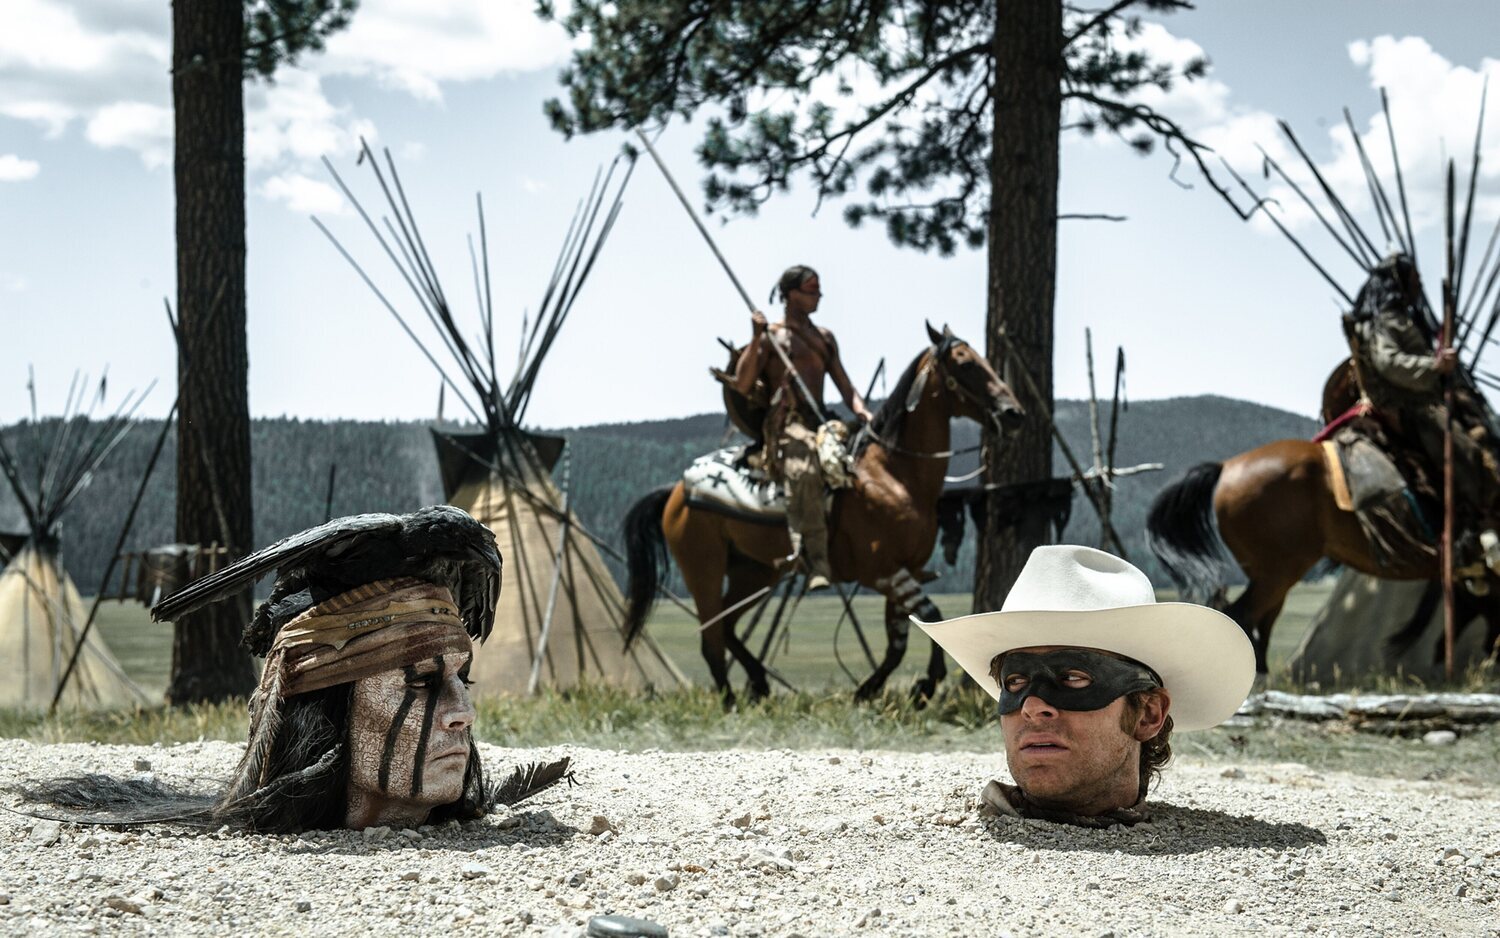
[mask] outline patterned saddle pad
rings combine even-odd
[[[782,525],[786,519],[785,490],[763,470],[751,467],[743,458],[744,447],[730,447],[698,457],[683,473],[683,482],[688,503],[691,507],[706,509],[749,522]],[[832,493],[825,492],[825,511],[831,507]]]

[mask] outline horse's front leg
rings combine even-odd
[[[919,678],[912,690],[913,701],[918,707],[922,707],[933,698],[938,687],[947,674],[946,657],[942,648],[935,642],[931,642],[931,647],[927,671],[925,677]],[[924,595],[926,611],[932,614],[919,616],[923,622],[932,622],[941,620],[942,616],[940,610]]]
[[[884,656],[872,674],[860,685],[855,694],[855,700],[862,702],[871,700],[882,691],[887,680],[903,659],[908,642],[909,622],[905,613],[888,595],[885,608],[885,626],[887,644]]]

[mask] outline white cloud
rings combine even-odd
[[[549,67],[560,63],[570,48],[562,28],[537,20],[531,0],[363,0],[347,30],[329,38],[326,53],[303,56],[298,67],[278,70],[274,83],[250,82],[246,85],[246,159],[251,178],[265,181],[253,190],[302,212],[309,205],[328,206],[328,196],[307,186],[320,171],[318,157],[354,154],[359,136],[375,137],[374,125],[347,104],[331,99],[322,79],[331,76],[365,78],[425,101],[440,102],[444,84],[483,80],[505,73]],[[0,115],[36,125],[53,138],[81,128],[83,139],[100,148],[122,148],[136,154],[151,170],[171,165],[172,151],[170,5],[159,0],[5,0],[0,33]]]
[[[343,212],[344,200],[340,193],[327,183],[293,172],[270,177],[259,189],[261,195],[273,201],[284,202],[290,211],[306,214],[334,214]]]
[[[170,165],[173,145],[173,115],[169,108],[149,103],[128,101],[114,103],[98,109],[86,122],[85,136],[90,142],[102,148],[125,148],[137,153],[148,168],[156,168]]]
[[[33,178],[40,172],[40,164],[35,161],[23,159],[13,154],[0,154],[0,182],[15,182],[28,180]]]
[[[21,293],[26,291],[29,285],[27,280],[20,275],[8,272],[0,271],[0,292],[11,293]]]
[[[568,37],[558,25],[538,20],[531,0],[364,0],[347,30],[329,38],[325,55],[309,65],[324,74],[371,76],[387,87],[395,88],[423,100],[440,101],[442,84],[487,79],[503,73],[529,71],[561,64],[570,49]]]
[[[1414,229],[1419,233],[1442,222],[1442,180],[1447,158],[1457,159],[1459,187],[1465,187],[1481,91],[1486,73],[1500,88],[1500,61],[1486,58],[1476,69],[1453,64],[1422,38],[1382,36],[1348,44],[1349,63],[1367,74],[1372,93],[1364,100],[1349,102],[1359,140],[1394,201],[1394,169],[1377,89],[1384,87],[1389,95]],[[1177,81],[1169,91],[1142,89],[1137,99],[1177,121],[1187,133],[1214,149],[1213,165],[1222,156],[1262,194],[1276,200],[1278,215],[1294,230],[1320,224],[1293,189],[1274,174],[1263,179],[1265,152],[1329,215],[1312,173],[1278,127],[1275,115],[1236,99],[1230,88],[1211,76],[1191,82]],[[1323,131],[1292,127],[1322,176],[1346,203],[1380,250],[1385,246],[1373,213],[1358,150],[1347,126],[1340,122]],[[1491,112],[1481,143],[1481,172],[1475,214],[1480,220],[1500,212],[1500,115]],[[1146,24],[1138,36],[1116,38],[1122,48],[1139,48],[1158,61],[1178,66],[1204,52],[1194,41],[1174,36],[1159,24]],[[1272,230],[1263,220],[1257,227]]]

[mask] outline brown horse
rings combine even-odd
[[[1338,508],[1321,444],[1303,440],[1278,440],[1221,462],[1199,464],[1164,488],[1153,502],[1147,521],[1147,539],[1153,552],[1168,569],[1186,600],[1225,606],[1221,595],[1237,564],[1248,580],[1245,591],[1223,610],[1245,630],[1255,648],[1258,672],[1265,675],[1271,631],[1290,590],[1323,558],[1385,580],[1436,580],[1442,576],[1436,556],[1381,561],[1352,512]],[[1357,400],[1347,360],[1333,374],[1325,386],[1324,421],[1340,415]],[[1490,624],[1489,642],[1492,646],[1500,629],[1500,608],[1491,597],[1474,597],[1460,587],[1461,623],[1482,612]]]
[[[936,508],[944,483],[950,440],[950,419],[963,417],[992,425],[1002,437],[1016,430],[1024,416],[1018,401],[983,356],[946,329],[940,334],[928,325],[932,345],[913,359],[871,425],[868,443],[857,453],[854,485],[835,494],[830,520],[830,558],[836,581],[858,583],[886,596],[885,623],[888,642],[884,658],[857,692],[861,700],[876,695],[905,655],[911,613],[929,621],[942,616],[917,585],[923,568],[931,556],[938,531]],[[719,692],[732,705],[726,650],[747,670],[752,697],[769,693],[765,669],[733,629],[744,608],[721,614],[776,581],[779,562],[791,551],[785,524],[748,522],[689,502],[682,482],[647,495],[632,508],[624,523],[629,572],[628,637],[640,632],[666,570],[668,549],[680,568],[702,624],[701,648]],[[918,683],[917,693],[929,697],[947,671],[941,649],[934,644],[926,678]]]

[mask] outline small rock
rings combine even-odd
[[[667,938],[668,932],[666,928],[656,922],[622,915],[601,915],[590,918],[587,928],[588,938]]]
[[[1427,732],[1423,735],[1422,739],[1425,744],[1435,746],[1445,746],[1454,744],[1457,739],[1457,734],[1450,730],[1435,730]]]
[[[149,760],[142,758],[136,758],[134,761],[134,770],[138,772],[148,772],[152,770],[152,764]]]
[[[750,912],[754,911],[754,903],[747,897],[742,896],[737,898],[734,906],[737,911],[744,912]]]
[[[462,878],[470,880],[488,876],[491,872],[490,868],[481,864],[474,862],[469,862],[462,865],[461,870],[461,874]]]
[[[51,846],[59,842],[61,829],[59,821],[43,820],[36,823],[31,830],[28,839],[31,844],[38,846]]]
[[[1242,779],[1246,776],[1242,769],[1235,767],[1230,767],[1221,772],[1221,777],[1229,779]]]
[[[1228,914],[1240,914],[1243,910],[1243,904],[1237,899],[1229,899],[1224,904],[1223,911]]]
[[[11,903],[11,898],[9,894],[0,893],[0,905],[7,905]]]
[[[617,829],[608,818],[602,815],[593,815],[592,822],[589,831],[591,836],[598,836],[606,832],[615,833]]]
[[[312,908],[312,903],[308,900],[298,900],[295,904],[295,912],[302,913],[310,912]]]
[[[842,761],[840,757],[836,756],[832,756],[827,759],[828,764],[833,765],[839,765]]]
[[[117,911],[122,913],[138,915],[142,914],[142,910],[141,906],[134,902],[116,895],[111,895],[104,900],[106,906]]]
[[[473,910],[466,906],[459,906],[454,913],[454,919],[457,921],[467,921],[473,918],[474,914]]]
[[[414,843],[423,839],[423,835],[417,831],[409,828],[398,831],[399,836],[408,841]]]
[[[654,886],[658,892],[667,892],[677,887],[680,882],[680,876],[675,873],[669,873],[657,878],[654,882]]]
[[[870,909],[863,913],[855,923],[855,928],[863,928],[873,924],[875,920],[881,916],[881,910],[877,907]]]
[[[1453,892],[1454,897],[1461,898],[1465,897],[1467,894],[1467,884],[1460,883],[1455,888]]]
[[[631,885],[637,886],[644,885],[647,881],[647,876],[643,873],[636,871],[626,874],[626,881]]]
[[[416,870],[408,870],[401,873],[400,878],[401,881],[411,881],[413,882],[420,881],[420,871]]]
[[[582,871],[576,871],[564,877],[564,882],[570,887],[579,887],[584,883],[587,877],[587,873]]]
[[[1464,866],[1477,869],[1484,867],[1485,863],[1484,857],[1480,856],[1475,856],[1468,859]]]
[[[748,812],[731,820],[730,825],[736,828],[742,829],[746,829],[750,827],[753,821],[751,814]]]
[[[596,841],[601,844],[608,843],[615,835],[613,830],[605,830],[596,837]]]
[[[377,843],[383,841],[389,837],[392,832],[391,828],[384,826],[367,827],[363,831],[363,838],[366,843]]]

